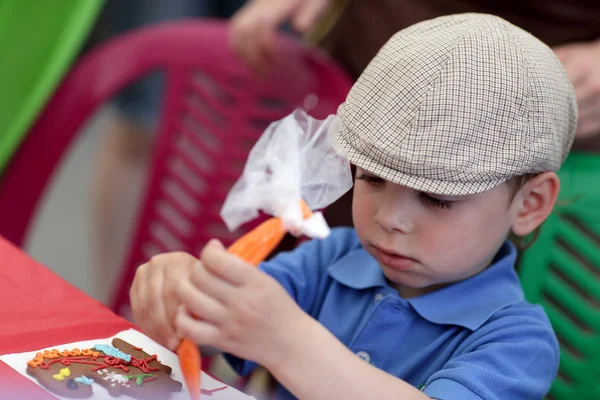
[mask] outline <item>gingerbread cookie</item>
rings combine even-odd
[[[93,394],[93,383],[101,385],[113,396],[117,397],[123,394],[138,399],[168,399],[171,393],[181,390],[182,384],[172,379],[170,375],[172,371],[171,367],[161,364],[155,355],[149,355],[142,350],[120,339],[113,339],[112,345],[98,344],[92,349],[76,349],[59,351],[55,349],[38,353],[35,358],[28,362],[27,373],[36,378],[42,386],[53,393],[63,397],[76,398],[87,398]]]

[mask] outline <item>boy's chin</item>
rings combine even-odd
[[[386,278],[388,285],[397,291],[401,297],[408,298],[415,297],[435,291],[449,285],[450,283],[441,283],[432,281],[430,278],[424,277],[417,274],[406,273],[406,272],[400,274],[396,271],[386,271],[386,268],[381,267]]]

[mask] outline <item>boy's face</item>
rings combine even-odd
[[[449,283],[459,281],[478,273],[487,267],[505,240],[510,229],[518,214],[518,209],[512,204],[510,191],[506,183],[483,193],[465,196],[435,196],[385,181],[359,168],[356,173],[353,202],[353,219],[358,236],[365,249],[377,260],[390,283],[404,298],[423,294]]]

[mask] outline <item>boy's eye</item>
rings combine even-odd
[[[419,196],[424,203],[431,206],[440,208],[445,209],[450,209],[454,206],[455,202],[455,201],[448,200],[444,200],[433,197],[423,192],[419,192]]]
[[[358,175],[356,179],[359,180],[363,180],[371,184],[375,184],[376,185],[384,183],[383,179],[372,175],[368,175],[364,173],[362,173]]]

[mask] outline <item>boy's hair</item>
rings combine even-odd
[[[508,180],[507,183],[509,191],[509,197],[511,201],[512,201],[519,190],[530,180],[540,174],[538,173],[528,173],[516,176]]]

